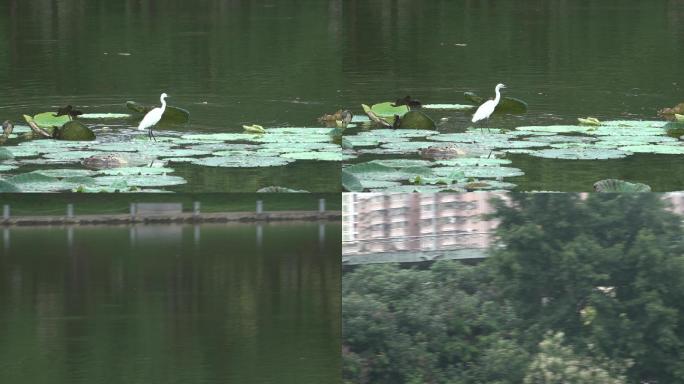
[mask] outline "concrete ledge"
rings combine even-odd
[[[430,261],[444,260],[482,259],[487,257],[487,249],[483,248],[474,248],[470,249],[443,250],[437,251],[416,251],[392,252],[343,256],[342,261],[343,265],[354,265],[384,263],[410,263]]]
[[[19,216],[0,221],[0,226],[26,226],[65,225],[96,225],[119,224],[150,223],[205,223],[247,222],[290,221],[339,221],[342,216],[340,211],[319,212],[315,211],[275,211],[258,214],[254,212],[201,213],[196,215],[192,213],[183,213],[171,215],[156,215],[150,216],[124,214],[108,215],[80,215],[72,217],[60,216]]]

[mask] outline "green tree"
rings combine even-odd
[[[564,337],[563,332],[548,334],[539,345],[539,353],[535,355],[528,369],[524,379],[524,384],[624,384],[626,381],[623,373],[629,364],[617,364],[598,359],[576,354],[571,347],[563,345]]]
[[[570,343],[580,346],[594,344],[611,359],[630,359],[635,362],[628,375],[631,382],[677,383],[684,374],[684,323],[680,320],[684,314],[684,265],[681,218],[669,212],[658,194],[591,194],[585,199],[573,194],[512,194],[510,204],[498,200],[495,217],[501,221],[497,231],[499,241],[486,263],[491,266],[495,282],[503,298],[510,300],[525,324],[523,343],[529,351],[541,339],[547,330],[563,331]]]

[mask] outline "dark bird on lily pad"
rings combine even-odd
[[[401,120],[400,116],[395,114],[394,116],[394,120],[391,127],[392,129],[396,129],[399,128],[400,124],[401,124]]]
[[[82,111],[74,109],[75,108],[71,105],[67,105],[67,106],[59,108],[56,114],[53,114],[55,117],[67,115],[71,118],[75,118],[79,115],[82,115],[83,113]]]
[[[419,100],[413,99],[408,95],[403,98],[395,100],[397,101],[391,106],[396,107],[403,105],[405,105],[410,109],[418,109],[422,107],[422,103]]]

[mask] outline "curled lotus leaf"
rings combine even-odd
[[[56,112],[44,112],[33,116],[33,122],[41,128],[60,127],[71,120],[69,115],[55,116]]]
[[[398,128],[405,129],[414,129],[433,130],[437,128],[434,122],[431,118],[421,111],[417,110],[412,110],[408,112],[400,119]]]
[[[195,159],[192,164],[203,166],[216,167],[245,168],[266,167],[281,166],[286,165],[294,160],[281,157],[249,156],[231,156],[229,157],[213,156],[212,157],[200,158]]]
[[[370,110],[376,115],[380,117],[392,117],[395,115],[402,116],[408,112],[409,112],[409,108],[405,105],[393,106],[394,102],[383,102],[381,103],[375,104],[370,107]]]
[[[95,140],[96,137],[92,130],[79,121],[73,120],[69,121],[55,131],[54,137],[59,140],[74,141],[90,141]]]

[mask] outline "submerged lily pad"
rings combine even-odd
[[[213,157],[200,158],[193,160],[192,164],[203,166],[218,167],[246,168],[259,167],[269,167],[286,165],[294,160],[281,157],[251,156],[232,156],[228,157],[212,156]]]
[[[650,186],[640,183],[633,183],[622,180],[616,179],[606,179],[594,183],[593,187],[596,192],[617,192],[621,193],[630,192],[651,192]]]

